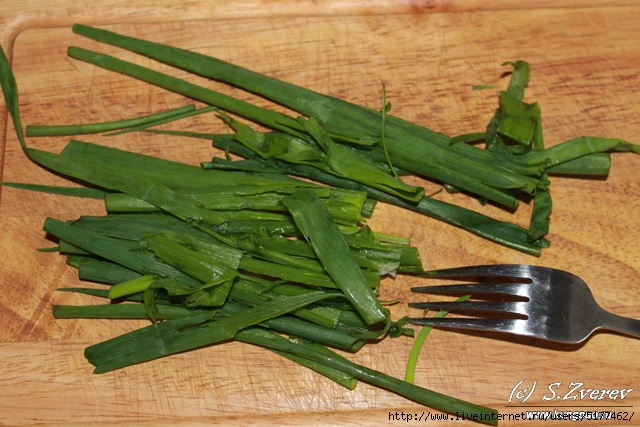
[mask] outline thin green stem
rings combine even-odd
[[[420,353],[421,350],[427,337],[433,328],[432,326],[423,326],[416,336],[408,357],[405,376],[405,381],[412,383],[414,382],[415,372]],[[449,310],[441,310],[433,317],[437,318],[441,318],[448,314]],[[456,299],[457,302],[466,300],[470,298],[470,295],[466,295]]]
[[[177,108],[136,118],[105,122],[86,124],[58,125],[29,125],[25,128],[27,137],[54,136],[81,135],[107,132],[119,129],[129,128],[133,126],[142,126],[150,123],[159,122],[167,122],[183,116],[184,113],[195,111],[195,105],[188,105],[186,106]]]

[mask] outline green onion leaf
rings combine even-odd
[[[318,292],[299,296],[283,297],[277,301],[254,307],[240,313],[224,317],[219,320],[212,320],[216,312],[206,312],[185,317],[168,320],[145,327],[89,347],[85,351],[85,356],[95,367],[94,373],[102,373],[161,357],[231,339],[241,330],[247,327],[278,316],[321,300],[327,297],[324,293]]]
[[[146,116],[130,119],[115,121],[87,124],[63,125],[53,125],[41,126],[29,125],[25,128],[27,137],[48,136],[81,135],[87,134],[99,133],[136,126],[145,125],[149,123],[160,121],[165,122],[171,120],[195,109],[194,104],[181,107],[163,112],[151,114]]]
[[[302,233],[309,241],[328,274],[343,292],[346,297],[354,306],[366,322],[370,325],[386,321],[387,317],[379,302],[373,293],[367,280],[352,254],[343,236],[316,195],[306,190],[302,190],[283,200],[284,205],[289,209]]]

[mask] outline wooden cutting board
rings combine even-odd
[[[190,103],[179,96],[67,58],[65,51],[72,44],[109,53],[166,71],[150,61],[74,36],[69,28],[75,21],[203,52],[328,94],[379,109],[383,81],[395,115],[451,135],[483,130],[497,105],[497,89],[471,90],[475,84],[507,86],[503,61],[527,60],[533,68],[526,101],[539,101],[547,145],[583,135],[618,137],[637,143],[640,129],[640,7],[632,1],[586,1],[566,3],[543,1],[528,7],[516,1],[483,2],[305,1],[134,2],[98,1],[88,6],[81,2],[9,1],[0,5],[0,43],[10,53],[19,89],[23,124],[58,124],[127,118]],[[473,425],[461,420],[431,420],[428,409],[365,384],[350,392],[262,349],[233,343],[207,348],[96,376],[82,354],[84,347],[145,324],[141,322],[52,319],[51,304],[94,302],[90,299],[54,291],[79,284],[74,272],[58,255],[35,250],[53,245],[41,230],[44,218],[72,219],[81,214],[102,214],[101,203],[1,188],[0,211],[0,425],[167,425],[415,425]],[[612,411],[633,421],[609,420],[584,425],[634,425],[640,417],[639,340],[608,333],[597,334],[580,347],[543,344],[493,335],[436,330],[431,333],[417,368],[416,384],[497,409],[507,417],[502,426],[528,426],[518,415],[527,410]],[[530,263],[570,270],[587,281],[602,306],[621,315],[640,318],[640,229],[640,156],[619,152],[607,179],[553,178],[554,208],[549,247],[539,259],[507,249],[436,221],[380,203],[370,224],[373,229],[411,237],[428,269],[482,263]],[[207,141],[134,134],[122,137],[89,136],[81,139],[195,164],[219,154]],[[67,185],[66,181],[32,165],[22,154],[12,125],[6,122],[6,107],[2,104],[2,180]],[[401,338],[369,345],[351,359],[402,378],[412,339]],[[463,196],[440,193],[433,197],[461,204],[526,226],[531,207],[526,201],[515,213],[479,204]],[[401,277],[385,280],[381,296],[403,301],[391,308],[395,318],[408,314],[409,288],[422,281]],[[224,130],[215,116],[201,116],[180,126],[205,133]],[[67,142],[66,137],[28,139],[33,146],[57,152]],[[624,398],[595,400],[589,390],[630,390]],[[174,74],[236,95],[234,90],[171,70]],[[415,180],[435,192],[437,184]],[[564,420],[547,425],[567,425]]]

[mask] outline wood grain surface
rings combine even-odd
[[[76,21],[206,53],[309,88],[378,109],[384,81],[393,114],[452,135],[483,130],[497,106],[497,89],[472,90],[473,84],[507,85],[503,61],[523,59],[532,65],[532,77],[525,99],[541,106],[546,144],[552,145],[580,135],[616,137],[640,143],[640,7],[631,1],[546,2],[524,3],[504,0],[495,2],[455,1],[303,1],[137,2],[99,1],[89,7],[80,2],[29,1],[4,1],[0,6],[0,42],[10,55],[19,90],[23,125],[102,121],[136,116],[191,103],[180,96],[67,58],[66,47],[76,45],[109,53],[230,93],[237,91],[73,35],[70,26]],[[234,343],[211,347],[95,376],[82,354],[85,347],[147,323],[134,321],[54,320],[51,304],[93,302],[88,297],[56,292],[57,288],[78,285],[76,274],[58,255],[35,250],[53,245],[41,230],[44,218],[72,219],[82,214],[103,214],[100,202],[0,188],[0,425],[220,425],[472,425],[468,420],[425,421],[428,409],[363,383],[349,392],[317,375],[259,348]],[[640,228],[640,156],[617,152],[607,179],[553,178],[552,187],[554,202],[549,247],[539,259],[507,249],[436,221],[380,203],[369,224],[373,229],[411,237],[428,269],[483,263],[530,263],[565,269],[583,277],[604,309],[640,319]],[[639,361],[640,340],[601,332],[580,346],[563,346],[495,335],[437,330],[431,333],[417,368],[416,384],[493,408],[513,417],[533,405],[568,411],[612,411],[632,413],[640,408]],[[111,138],[88,136],[81,139],[194,164],[220,154],[205,141],[133,133]],[[2,180],[68,185],[67,181],[37,167],[24,158],[2,102]],[[400,338],[369,345],[350,359],[402,378],[412,339]],[[532,207],[525,200],[515,213],[480,204],[463,196],[440,193],[434,197],[479,210],[493,216],[526,225]],[[402,277],[384,280],[381,297],[403,301],[391,308],[395,318],[408,314],[409,288],[421,281]],[[572,382],[583,383],[582,389],[634,389],[623,399],[562,398]],[[214,115],[196,117],[180,127],[213,133],[225,129]],[[67,138],[32,138],[27,142],[36,148],[59,151]],[[581,423],[601,426],[636,425],[639,413],[629,422],[614,420]],[[500,423],[506,426],[528,426],[534,422],[511,419]],[[424,416],[422,421],[392,420],[396,415]],[[536,387],[527,402],[517,391]],[[544,402],[550,386],[561,398]],[[434,192],[438,184],[412,179]],[[567,420],[544,425],[567,425]],[[244,98],[267,104],[243,93]]]

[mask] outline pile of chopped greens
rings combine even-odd
[[[208,158],[198,167],[72,139],[58,155],[27,146],[20,119],[17,86],[4,51],[0,57],[0,82],[22,149],[32,161],[52,171],[85,183],[85,188],[52,187],[25,183],[2,183],[24,189],[105,200],[106,216],[80,216],[70,223],[47,217],[43,229],[60,241],[57,249],[83,280],[107,284],[109,288],[62,288],[103,298],[104,304],[84,306],[53,306],[56,318],[150,319],[150,325],[86,348],[85,356],[99,373],[216,343],[239,341],[261,346],[316,371],[352,390],[361,380],[441,411],[480,414],[479,420],[496,425],[496,411],[437,393],[412,384],[417,351],[413,350],[405,381],[353,363],[333,349],[356,353],[364,344],[389,336],[414,335],[402,319],[394,320],[377,296],[382,277],[400,274],[425,275],[417,249],[405,238],[376,232],[365,224],[379,200],[441,220],[498,243],[537,256],[548,244],[547,235],[551,210],[550,175],[607,175],[610,165],[609,151],[640,151],[638,146],[616,139],[581,137],[545,149],[538,105],[524,102],[524,89],[529,80],[529,65],[521,60],[507,64],[514,68],[507,90],[500,92],[499,106],[485,131],[450,137],[390,115],[385,96],[379,112],[295,86],[201,54],[75,24],[73,32],[257,94],[299,113],[295,118],[114,57],[70,46],[68,56],[165,88],[207,105],[202,108],[190,106],[123,121],[77,125],[26,126],[27,137],[142,131],[185,135],[212,140],[214,146],[244,159]],[[462,191],[481,200],[516,210],[521,196],[533,197],[534,205],[529,228],[496,220],[480,213],[429,197],[421,187],[404,184],[402,175],[416,175],[441,183],[447,191]],[[214,111],[233,132],[220,134],[152,130],[155,125]],[[428,330],[419,335],[418,349]],[[257,131],[250,123],[269,129]]]

